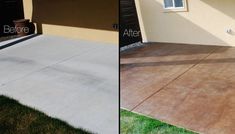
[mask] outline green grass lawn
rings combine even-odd
[[[29,108],[20,104],[16,101],[12,99],[10,99],[4,96],[0,96],[0,134],[88,134],[90,133],[86,131],[81,129],[74,128],[69,125],[66,123],[57,119],[49,117],[43,113],[40,112],[31,108]]]
[[[181,128],[179,128],[150,118],[133,113],[125,110],[121,110],[121,134],[197,134]]]

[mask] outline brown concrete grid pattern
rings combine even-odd
[[[142,47],[126,51],[121,54],[121,106],[123,108],[147,115],[174,125],[181,126],[194,131],[210,134],[233,134],[235,130],[234,126],[235,122],[235,54],[235,48],[231,47],[208,46],[200,45],[167,44],[165,43],[157,43],[155,44],[149,44]]]

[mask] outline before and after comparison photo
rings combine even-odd
[[[0,0],[0,134],[235,134],[235,1],[230,0],[90,0]]]

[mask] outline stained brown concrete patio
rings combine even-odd
[[[121,107],[132,111],[147,115],[174,125],[180,126],[197,132],[209,134],[233,134],[235,131],[234,123],[235,125],[235,48],[231,47],[206,46],[196,45],[168,44],[159,43],[157,44],[149,44],[142,47],[129,50],[121,53]]]

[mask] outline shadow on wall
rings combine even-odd
[[[51,0],[33,0],[33,12],[32,21],[36,23],[37,23],[37,28],[39,33],[43,32],[42,28],[42,24],[47,24],[64,26],[77,27],[102,30],[115,31],[117,30],[113,28],[113,24],[117,24],[118,22],[118,1],[116,0],[98,0],[100,1],[94,0],[55,0],[57,1]]]
[[[202,27],[196,24],[196,23],[185,18],[178,13],[173,12],[171,13],[164,13],[162,4],[155,0],[140,0],[140,7],[141,7],[143,23],[144,23],[145,32],[141,33],[145,33],[147,38],[147,42],[158,42],[179,43],[194,44],[213,45],[229,45],[225,41],[217,37]],[[157,19],[157,18],[161,18],[162,19]],[[189,6],[189,10],[190,12],[190,8]],[[155,19],[152,17],[156,17]]]
[[[234,13],[235,11],[234,0],[200,0],[203,2],[216,9],[222,12],[232,18],[235,18],[235,14]],[[221,6],[222,5],[224,6]]]

